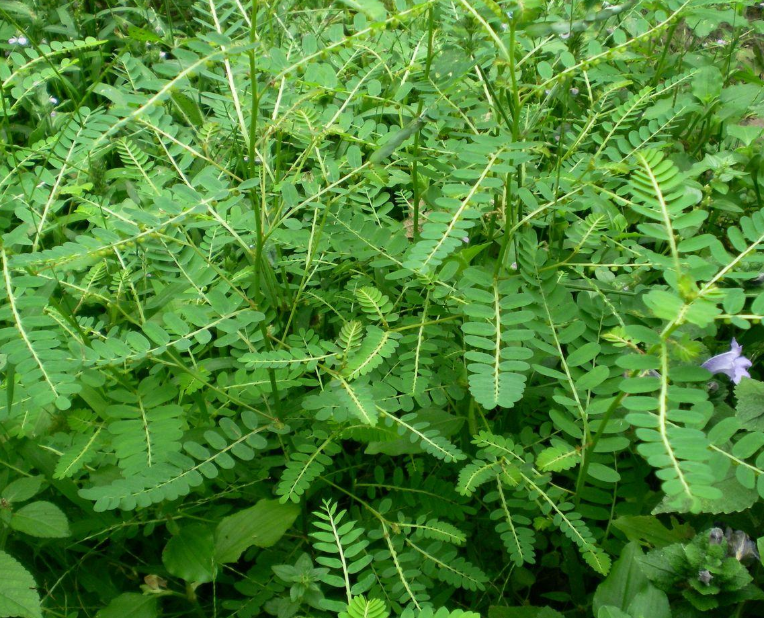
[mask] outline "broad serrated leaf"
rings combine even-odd
[[[735,388],[735,395],[737,399],[736,415],[744,428],[753,431],[764,431],[764,383],[754,379],[744,379],[739,382]]]
[[[43,538],[63,538],[71,535],[67,517],[59,507],[49,502],[43,501],[35,501],[19,508],[13,512],[10,521],[10,526],[15,530],[33,536]]]
[[[42,618],[42,613],[39,596],[34,579],[30,573],[14,558],[4,551],[0,551],[0,579],[3,583],[0,587],[0,616],[9,617]]]

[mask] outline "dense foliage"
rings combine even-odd
[[[764,384],[757,360],[764,350],[764,215],[761,143],[764,120],[762,7],[750,2],[636,0],[620,4],[528,0],[296,0],[100,1],[8,0],[0,3],[0,262],[0,616],[131,618],[198,616],[498,618],[761,616],[764,608],[761,525],[764,521]]]

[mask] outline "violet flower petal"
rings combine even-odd
[[[742,346],[733,338],[731,342],[729,351],[714,356],[704,362],[701,366],[712,373],[721,373],[726,375],[731,379],[734,384],[738,384],[744,376],[750,378],[750,375],[747,370],[752,364],[750,360],[742,355]]]

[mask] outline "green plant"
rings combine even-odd
[[[195,616],[489,616],[758,616],[761,569],[726,556],[726,541],[710,548],[705,531],[721,523],[755,537],[764,513],[764,432],[760,373],[764,213],[759,180],[762,170],[761,6],[703,0],[609,3],[471,0],[240,1],[72,3],[25,0],[0,5],[0,489],[0,570],[9,584],[0,594],[0,615]],[[732,339],[739,370],[722,371]]]
[[[725,538],[721,529],[713,528],[686,545],[676,544],[660,549],[654,550],[641,559],[641,567],[650,581],[662,590],[669,592],[681,590],[681,595],[696,609],[702,611],[739,603],[744,600],[762,600],[764,593],[752,584],[752,577],[741,561],[745,555],[737,555],[732,547],[732,539]]]

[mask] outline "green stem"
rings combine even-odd
[[[257,173],[256,150],[256,143],[257,123],[259,112],[260,95],[257,82],[257,67],[254,46],[256,40],[257,18],[257,3],[253,1],[252,6],[251,26],[249,33],[249,41],[252,48],[248,51],[251,89],[251,103],[248,146],[248,175],[250,179],[254,179]],[[253,207],[255,234],[254,279],[254,286],[255,302],[259,304],[262,296],[261,285],[262,256],[264,243],[263,224],[263,214],[264,188],[262,192],[262,197],[258,198],[253,186],[249,192],[251,202]]]
[[[512,110],[512,135],[513,141],[518,141],[519,136],[520,118],[521,104],[519,94],[519,89],[517,79],[517,73],[515,56],[516,38],[516,25],[514,19],[510,25],[509,54],[509,65],[511,86]]]
[[[478,434],[478,428],[475,413],[476,402],[475,402],[474,398],[470,398],[468,412],[468,426],[470,435],[474,436]]]
[[[622,392],[613,400],[603,415],[596,433],[590,442],[585,448],[582,453],[582,462],[577,479],[575,492],[576,498],[576,506],[580,502],[581,496],[581,492],[585,484],[585,480],[591,459],[591,456],[595,451],[597,445],[605,431],[612,416],[628,394]]]
[[[421,125],[415,134],[414,149],[414,160],[412,166],[413,204],[413,222],[412,237],[415,242],[419,240],[420,212],[420,190],[418,174],[418,159],[421,136]],[[428,48],[425,69],[425,81],[429,80],[429,76],[432,62],[432,54],[434,27],[433,7],[431,5],[428,10]],[[423,99],[419,99],[417,111],[417,118],[421,117],[423,109]]]
[[[735,612],[734,617],[735,618],[741,618],[743,615],[743,610],[745,605],[745,601],[741,601],[738,605]]]
[[[621,392],[613,401],[605,412],[596,433],[588,445],[582,453],[582,464],[580,468],[576,484],[575,497],[575,504],[578,505],[581,499],[581,492],[585,484],[585,480],[591,458],[601,437],[604,433],[608,423],[614,412],[628,395],[627,393]],[[671,322],[664,330],[661,334],[661,342],[653,345],[648,349],[647,354],[650,355],[656,352],[668,339],[675,330],[681,326],[681,323],[675,322]]]
[[[652,82],[653,85],[657,85],[659,81],[668,52],[675,32],[680,22],[679,20],[675,20],[671,25],[667,34],[667,38],[664,45],[660,58],[658,62]]]
[[[501,245],[494,269],[494,279],[498,278],[501,268],[504,263],[506,254],[512,234],[512,202],[513,198],[512,189],[512,174],[508,173],[505,181],[504,212],[505,221],[503,226],[505,227]]]
[[[447,316],[447,317],[425,321],[426,322],[419,322],[391,329],[389,328],[390,332],[400,332],[416,328],[420,328],[422,326],[427,326],[439,323],[451,321],[461,318],[463,316]]]
[[[520,131],[520,120],[521,104],[518,84],[515,52],[516,44],[516,24],[513,18],[510,24],[510,33],[508,54],[511,90],[510,96],[512,120],[511,129],[513,142],[519,141]],[[508,172],[505,182],[505,228],[501,246],[494,270],[494,278],[497,278],[504,261],[511,237],[510,228],[512,221],[512,206],[513,196],[512,187],[513,175]],[[522,185],[522,173],[518,173],[517,181],[519,189]]]

